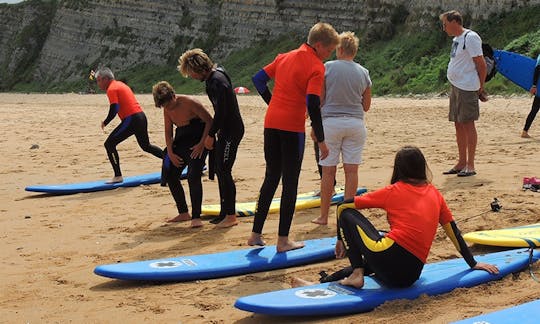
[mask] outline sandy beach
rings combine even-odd
[[[113,174],[103,146],[106,136],[99,126],[109,110],[106,94],[84,95],[2,94],[0,101],[1,182],[0,189],[0,240],[2,247],[0,274],[0,322],[6,323],[202,323],[446,323],[501,309],[540,298],[540,284],[534,281],[527,271],[487,284],[434,297],[423,296],[417,300],[389,302],[368,313],[338,317],[294,318],[263,316],[238,310],[232,306],[238,297],[290,287],[291,278],[297,276],[316,281],[320,270],[331,272],[346,266],[348,260],[337,260],[286,269],[204,281],[156,284],[111,280],[94,274],[92,269],[101,264],[143,260],[224,251],[248,247],[246,241],[251,230],[252,218],[242,217],[238,226],[226,229],[217,229],[205,219],[203,228],[191,229],[189,223],[169,224],[164,221],[176,215],[176,209],[168,188],[153,185],[82,194],[55,196],[27,192],[23,189],[29,185],[79,182],[111,178]],[[395,152],[403,145],[412,144],[422,148],[433,174],[433,182],[443,194],[462,232],[518,226],[540,222],[540,193],[522,190],[522,177],[540,176],[538,153],[540,149],[540,116],[529,131],[533,139],[524,139],[519,136],[532,101],[528,95],[508,98],[494,97],[481,105],[481,115],[477,125],[479,139],[476,164],[477,176],[462,178],[441,175],[455,163],[457,153],[453,125],[447,119],[448,98],[444,97],[375,98],[367,116],[368,140],[359,171],[360,184],[372,191],[389,183]],[[264,176],[263,137],[263,122],[266,106],[259,96],[238,96],[246,128],[233,173],[237,186],[237,201],[255,200]],[[161,161],[141,150],[133,137],[118,146],[123,174],[127,176],[160,171]],[[318,226],[309,221],[319,215],[319,208],[296,211],[290,235],[298,240],[328,237],[335,234],[335,218],[326,226]],[[136,95],[148,116],[150,141],[164,148],[162,111],[154,107],[151,95]],[[299,188],[299,193],[318,189],[319,179],[311,143],[307,141]],[[440,228],[427,262],[433,262],[460,256]],[[218,184],[204,177],[204,204],[218,204]],[[264,236],[269,245],[276,243],[278,215],[272,213],[265,224]],[[377,227],[385,229],[386,223],[383,210],[370,210],[367,214]],[[503,249],[472,245],[474,255]],[[502,206],[501,212],[491,212],[490,203],[496,196]],[[206,96],[197,97],[214,115]],[[105,129],[108,134],[120,121],[116,119]],[[343,171],[338,168],[338,184],[343,184]],[[540,265],[534,268],[540,278]]]

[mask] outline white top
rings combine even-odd
[[[470,91],[477,91],[480,87],[480,81],[476,67],[472,58],[474,57],[483,56],[482,45],[482,41],[479,35],[475,32],[465,28],[462,34],[453,38],[453,42],[451,51],[450,60],[447,70],[447,77],[450,83],[461,90]]]
[[[364,113],[362,103],[364,91],[372,85],[369,75],[369,71],[359,64],[353,61],[343,60],[336,60],[325,63],[325,96],[321,112],[322,118],[335,117],[341,117],[345,116],[363,119]]]

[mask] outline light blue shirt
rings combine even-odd
[[[321,112],[322,118],[348,116],[363,119],[364,113],[362,104],[364,91],[372,86],[368,70],[359,64],[353,61],[343,60],[336,60],[325,63],[325,96]]]

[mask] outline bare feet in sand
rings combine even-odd
[[[191,224],[191,228],[198,228],[203,226],[203,224],[200,218],[194,218],[196,219],[192,219]]]
[[[265,242],[262,238],[262,234],[260,234],[252,232],[250,237],[247,242],[248,245],[253,246],[265,246],[266,244]]]
[[[327,217],[325,218],[321,216],[318,217],[318,218],[311,220],[312,223],[320,225],[327,225],[328,223],[328,219]]]
[[[297,242],[289,239],[288,236],[279,236],[276,248],[278,253],[302,248],[306,245],[302,242]]]
[[[236,215],[227,215],[222,221],[217,224],[216,223],[216,227],[221,228],[226,228],[238,225],[239,222],[238,221]]]
[[[348,286],[352,286],[358,289],[362,288],[364,285],[364,270],[361,268],[356,268],[350,276],[343,279],[339,281],[340,284]]]
[[[106,182],[106,184],[110,184],[121,183],[123,182],[123,177],[121,176],[116,176],[114,177],[110,180]]]
[[[291,279],[291,284],[292,288],[308,286],[313,285],[316,283],[312,282],[296,277],[295,277]]]
[[[187,213],[182,213],[171,219],[167,220],[168,223],[181,222],[187,221],[191,220],[191,216],[190,214],[186,212]]]

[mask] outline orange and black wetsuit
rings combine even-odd
[[[417,186],[399,181],[394,184],[373,192],[360,196],[355,196],[355,207],[360,209],[367,208],[381,208],[386,210],[390,231],[384,234],[379,232],[361,213],[354,209],[345,209],[338,217],[338,239],[342,239],[347,250],[347,254],[353,268],[364,268],[364,275],[373,274],[388,286],[405,287],[412,285],[419,277],[425,263],[439,224],[441,225],[469,266],[474,267],[476,262],[456,226],[452,215],[439,191],[431,184]]]
[[[115,176],[122,176],[121,172],[118,152],[116,148],[117,145],[132,135],[135,135],[139,146],[145,151],[159,158],[163,157],[162,149],[157,146],[150,144],[147,128],[148,126],[146,117],[135,97],[131,89],[121,81],[112,80],[107,90],[107,94],[110,103],[110,107],[108,115],[102,123],[106,126],[117,114],[122,122],[111,132],[104,144],[110,162],[113,168]]]
[[[319,142],[324,142],[324,135],[320,110],[320,98],[324,82],[324,66],[322,62],[317,56],[315,50],[306,43],[297,49],[277,56],[274,61],[266,66],[253,77],[253,81],[260,95],[269,104],[264,123],[264,150],[266,165],[266,171],[264,181],[261,187],[252,231],[261,235],[270,205],[280,180],[282,184],[282,190],[280,207],[279,236],[288,236],[295,208],[298,184],[304,152],[305,140],[305,115],[307,109],[315,133]],[[268,90],[267,83],[270,79],[274,79],[274,85],[273,94]]]

